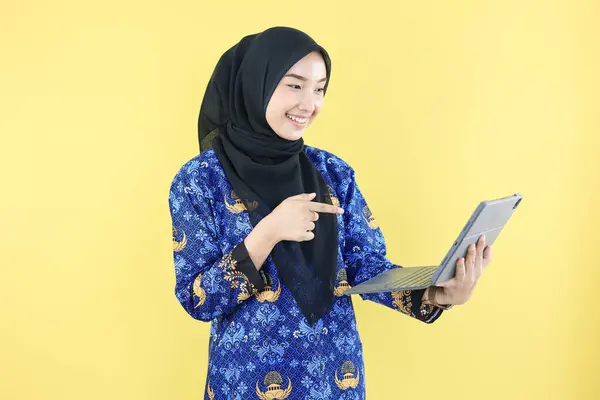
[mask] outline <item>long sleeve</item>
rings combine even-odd
[[[349,285],[354,286],[390,269],[403,267],[391,262],[387,257],[386,243],[382,231],[378,226],[356,182],[354,170],[349,165],[349,177],[342,206],[345,210],[344,217],[345,232],[344,261],[346,265]],[[440,316],[443,310],[431,305],[422,304],[422,297],[425,289],[392,292],[360,294],[361,298],[365,300],[370,300],[396,310],[426,323],[432,323]]]
[[[175,294],[178,300],[184,308],[193,318],[204,321],[209,321],[219,316],[232,313],[237,307],[265,286],[265,276],[258,271],[249,256],[243,240],[234,247],[223,253],[220,248],[218,235],[213,216],[213,208],[204,188],[192,174],[188,174],[184,167],[176,175],[171,185],[169,197],[169,204],[172,221],[174,266],[176,279]]]

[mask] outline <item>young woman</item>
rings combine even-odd
[[[193,318],[211,323],[205,399],[365,399],[365,375],[362,350],[351,297],[343,294],[347,289],[391,268],[401,268],[386,257],[386,241],[356,183],[353,167],[330,152],[304,144],[302,135],[321,110],[332,70],[328,53],[305,33],[288,27],[276,27],[245,37],[222,55],[210,80],[201,107],[198,124],[200,153],[182,166],[172,182],[169,199],[172,220],[177,299]],[[476,250],[458,263],[456,277],[441,286],[421,290],[359,295],[364,299],[374,301],[426,323],[432,323],[452,304],[462,304],[469,298],[482,270],[491,260],[491,246],[480,240]]]

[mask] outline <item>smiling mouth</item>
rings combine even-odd
[[[308,117],[302,118],[292,116],[288,114],[286,114],[287,119],[293,124],[297,126],[305,126],[309,119]]]

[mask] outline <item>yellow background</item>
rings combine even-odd
[[[600,126],[599,120],[600,8],[597,1],[376,1],[351,3],[344,1],[104,1],[96,3],[72,1],[3,1],[0,17],[1,169],[2,173],[1,230],[0,398],[7,399],[201,399],[206,371],[209,324],[190,318],[175,299],[168,193],[170,182],[181,165],[197,153],[196,120],[204,89],[219,55],[243,36],[276,25],[290,25],[306,31],[330,51],[333,62],[332,79],[322,114],[304,136],[307,143],[339,154],[355,168],[359,184],[388,242],[388,257],[398,265],[413,266],[439,262],[479,201],[521,192],[525,198],[494,246],[494,258],[471,299],[429,326],[354,295],[365,354],[368,399],[600,399],[599,286]]]

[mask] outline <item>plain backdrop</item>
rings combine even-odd
[[[175,300],[170,216],[168,206],[169,185],[179,167],[198,153],[196,121],[205,86],[220,55],[243,36],[280,24],[305,30],[331,53],[333,70],[323,112],[303,137],[306,143],[335,153],[355,168],[358,183],[386,239],[389,259],[403,267],[439,263],[479,201],[521,193],[525,197],[495,244],[493,259],[469,303],[451,310],[429,326],[383,306],[353,296],[365,354],[368,399],[599,399],[599,303],[600,141],[599,105],[600,79],[600,7],[597,1],[335,1],[111,1],[3,1],[0,14],[0,133],[0,170],[2,175],[0,262],[0,397],[4,399],[202,399],[206,373],[209,324],[192,319]]]

